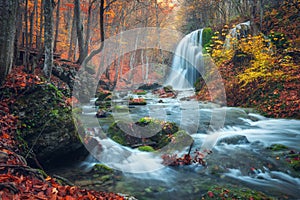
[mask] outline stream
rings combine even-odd
[[[282,144],[296,152],[300,152],[300,120],[286,119],[274,119],[266,118],[258,114],[254,110],[240,108],[224,107],[208,102],[200,102],[183,98],[191,95],[193,91],[189,90],[182,90],[176,99],[165,98],[161,99],[150,93],[141,96],[147,100],[146,106],[129,106],[129,110],[123,113],[113,112],[111,117],[98,119],[95,116],[97,110],[94,106],[94,98],[89,105],[82,106],[83,110],[80,116],[87,130],[95,132],[95,139],[102,145],[102,152],[97,161],[91,154],[83,163],[75,163],[53,170],[49,173],[63,176],[78,185],[91,189],[114,192],[132,195],[138,199],[201,199],[202,195],[213,185],[223,186],[227,185],[250,188],[264,193],[275,198],[285,196],[295,200],[300,196],[300,173],[291,168],[283,155],[282,151],[273,151],[266,148],[274,144]],[[162,165],[162,159],[154,153],[143,152],[119,145],[108,138],[98,136],[106,132],[110,124],[116,120],[125,119],[136,121],[142,117],[147,117],[174,122],[189,133],[194,141],[191,153],[198,149],[212,149],[212,153],[205,157],[207,166],[201,166],[196,164],[188,166],[171,167]],[[102,163],[116,170],[113,176],[106,179],[90,172],[96,163]],[[215,120],[224,126],[217,128],[211,126]],[[189,145],[181,152],[173,152],[180,155],[188,152]],[[238,139],[228,140],[221,139],[238,135]],[[126,102],[126,96],[119,101],[114,103]]]

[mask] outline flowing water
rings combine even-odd
[[[166,83],[179,91],[177,98],[160,99],[150,92],[145,95],[141,95],[148,103],[144,106],[128,106],[129,97],[139,98],[132,94],[123,95],[116,93],[111,103],[113,108],[110,117],[98,119],[95,116],[97,109],[94,105],[95,99],[91,100],[90,104],[82,106],[81,122],[85,129],[85,136],[93,137],[96,144],[93,148],[87,147],[91,154],[84,162],[54,170],[50,173],[60,175],[69,179],[78,185],[91,189],[129,194],[139,199],[200,199],[211,186],[249,188],[263,192],[269,195],[280,199],[285,198],[296,199],[300,197],[300,173],[296,171],[288,164],[286,156],[291,149],[295,152],[300,152],[300,121],[289,119],[270,119],[262,116],[249,109],[227,107],[212,103],[196,101],[186,97],[194,95],[193,84],[199,76],[205,77],[202,50],[202,36],[203,28],[191,33],[183,38],[176,49],[173,61],[172,70]],[[205,157],[207,165],[203,166],[196,164],[186,166],[172,167],[163,165],[161,156],[164,152],[163,148],[157,153],[144,152],[120,145],[105,135],[111,123],[120,121],[135,122],[143,117],[151,117],[156,119],[174,122],[182,129],[188,132],[194,141],[191,152],[198,150],[203,151],[209,149],[213,152]],[[116,170],[110,175],[104,175],[92,170],[94,166],[99,163],[106,165]],[[286,145],[290,150],[276,152],[266,148],[274,144]],[[237,37],[237,29],[241,29],[242,26],[249,27],[249,22],[240,24],[230,32],[232,37]],[[171,152],[180,156],[188,152],[190,144],[186,143],[186,149]],[[217,79],[205,79],[209,89],[210,81],[215,83]]]
[[[212,149],[213,153],[206,157],[207,166],[193,165],[189,166],[171,167],[161,165],[162,159],[157,154],[138,151],[118,144],[108,138],[94,136],[102,147],[98,162],[91,156],[83,163],[64,169],[58,169],[55,173],[66,177],[78,184],[93,189],[104,190],[129,194],[139,199],[199,199],[213,185],[246,187],[260,191],[275,197],[281,197],[285,196],[295,199],[299,198],[300,184],[300,174],[291,168],[283,156],[265,148],[273,144],[283,144],[296,151],[300,151],[300,121],[289,119],[272,119],[266,118],[248,109],[221,107],[215,104],[190,100],[184,101],[179,100],[184,96],[189,96],[191,91],[180,91],[178,99],[162,99],[164,103],[158,103],[160,99],[149,93],[143,97],[148,100],[146,106],[132,106],[123,114],[125,119],[130,118],[133,122],[142,117],[148,116],[174,122],[189,132],[194,141],[192,152],[196,149],[200,149],[207,140],[208,136],[213,136]],[[116,118],[120,118],[120,113],[112,113],[112,117],[105,119],[99,119],[101,125],[93,123],[95,111],[92,100],[91,105],[84,105],[82,118],[89,130],[101,133],[106,131],[110,123]],[[94,175],[87,172],[97,163],[102,163],[120,171],[112,181],[100,183]],[[213,113],[222,113],[226,110],[226,116],[223,128],[214,131],[209,128]],[[245,136],[249,142],[218,143],[223,138],[234,135]],[[175,153],[182,154],[188,152],[188,145],[185,151]],[[88,180],[92,184],[86,184]]]
[[[182,89],[193,88],[193,85],[196,81],[200,74],[203,74],[203,66],[204,64],[202,50],[202,37],[203,29],[199,29],[187,35],[181,40],[176,49],[172,64],[171,72],[167,81],[167,85],[172,85],[176,89]]]

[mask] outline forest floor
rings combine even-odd
[[[81,199],[124,199],[124,198],[116,194],[83,189],[72,185],[64,185],[58,180],[47,175],[43,170],[30,167],[25,159],[22,155],[24,155],[24,150],[22,140],[19,133],[20,125],[17,117],[10,113],[10,106],[15,101],[14,97],[3,99],[1,96],[0,107],[0,154],[0,196],[2,200],[19,199]],[[28,74],[23,71],[21,67],[19,67],[14,69],[8,77],[6,82],[2,88],[5,87],[16,92],[16,95],[23,88],[46,83],[42,81],[43,78],[36,74]],[[52,81],[56,82],[59,80],[54,78]]]

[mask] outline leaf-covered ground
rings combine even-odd
[[[20,155],[23,148],[17,131],[19,128],[18,118],[10,113],[9,104],[13,104],[14,100],[14,97],[7,98],[3,94],[0,99],[0,198],[4,200],[19,199],[80,199],[124,199],[124,198],[116,194],[83,189],[79,187],[75,186],[62,185],[56,180],[48,176],[41,170],[32,168],[28,166],[26,160]],[[37,75],[25,73],[21,68],[16,68],[7,78],[7,82],[2,86],[1,90],[7,89],[15,91],[16,97],[20,95],[18,91],[23,88],[29,87],[35,84],[44,84],[41,78]]]

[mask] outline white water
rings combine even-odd
[[[243,173],[238,169],[229,169],[229,172],[224,174],[228,177],[238,180],[251,186],[260,187],[260,189],[262,189],[266,190],[271,188],[274,189],[274,188],[283,193],[296,197],[297,192],[299,195],[300,187],[300,180],[299,178],[295,178],[285,173],[278,171],[271,171],[266,168],[263,170],[259,170],[261,169],[255,170],[254,174],[250,176],[248,175],[243,175]]]
[[[202,41],[202,37],[203,29],[199,29],[187,35],[181,40],[176,49],[172,65],[171,72],[167,81],[166,80],[166,85],[172,85],[176,89],[184,89],[193,88],[196,81],[200,74],[203,74],[203,67]]]
[[[281,191],[291,197],[296,197],[300,187],[300,180],[288,171],[286,167],[276,166],[278,161],[273,157],[266,153],[266,147],[275,144],[283,144],[297,151],[300,151],[300,121],[287,119],[270,119],[255,113],[248,113],[239,108],[234,108],[220,107],[216,105],[194,101],[181,101],[178,99],[163,99],[164,103],[158,103],[158,99],[150,93],[144,96],[147,100],[148,105],[140,107],[131,108],[127,117],[133,117],[134,121],[143,116],[157,117],[163,120],[173,121],[180,125],[182,128],[186,127],[190,128],[197,121],[198,131],[191,132],[191,135],[194,140],[194,145],[192,152],[197,148],[199,149],[209,138],[203,127],[209,123],[213,112],[217,113],[226,110],[227,114],[224,127],[213,132],[209,131],[211,138],[220,138],[235,135],[242,135],[246,136],[250,143],[246,144],[215,146],[217,140],[214,139],[210,145],[213,146],[213,154],[208,156],[208,166],[218,166],[227,170],[222,174],[223,182],[236,184],[237,182],[245,186],[262,191],[267,191],[272,190],[271,194],[277,195],[276,190]],[[101,151],[95,147],[93,155],[99,160],[88,158],[84,164],[87,168],[91,168],[97,163],[102,163],[112,168],[122,171],[127,181],[139,188],[140,181],[146,181],[159,184],[168,185],[168,191],[172,189],[180,191],[180,195],[185,195],[184,190],[179,186],[181,181],[186,179],[192,182],[204,182],[214,177],[209,174],[209,170],[203,167],[191,166],[183,168],[172,168],[161,165],[162,161],[160,155],[153,153],[141,152],[121,145],[108,138],[96,137],[98,133],[95,133],[95,138],[101,147]],[[94,106],[83,106],[83,113],[87,118],[91,118],[94,113]],[[179,92],[179,98],[190,95],[190,91]],[[273,164],[275,168],[270,169],[264,164],[269,162]],[[252,173],[248,173],[251,167],[258,168]],[[186,149],[178,154],[187,153]],[[94,130],[99,132],[99,128]],[[213,180],[211,184],[216,184]]]
[[[246,34],[245,30],[249,30],[250,28],[250,21],[249,21],[242,23],[238,24],[233,28],[229,30],[229,34],[227,35],[225,40],[224,47],[228,49],[229,47],[230,49],[230,43],[232,38],[236,38],[237,39],[241,36],[246,36]]]

